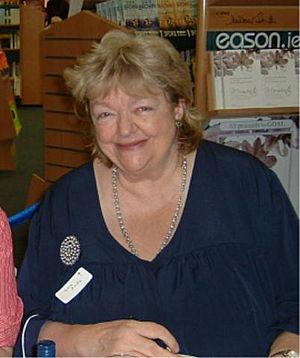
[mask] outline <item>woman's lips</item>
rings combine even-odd
[[[147,140],[145,139],[143,140],[141,140],[128,143],[118,143],[117,146],[120,150],[132,150],[138,148],[146,143]]]

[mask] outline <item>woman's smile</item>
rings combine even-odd
[[[118,150],[123,151],[127,151],[139,149],[144,146],[147,142],[148,140],[146,139],[142,139],[144,140],[138,140],[130,142],[122,143],[117,143],[116,146]]]

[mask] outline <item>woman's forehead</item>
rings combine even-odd
[[[165,93],[161,88],[148,85],[145,83],[141,83],[135,82],[130,84],[128,83],[121,83],[114,86],[105,86],[104,88],[101,86],[95,86],[95,87],[90,98],[90,102],[97,98],[98,99],[103,99],[107,98],[114,97],[119,93],[123,93],[128,96],[138,99],[152,97],[156,97]]]

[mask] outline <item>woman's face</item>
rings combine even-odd
[[[176,133],[175,120],[179,120],[183,117],[184,104],[181,102],[174,108],[161,90],[157,95],[149,95],[140,97],[128,95],[121,89],[117,88],[104,98],[100,97],[90,101],[90,112],[94,123],[97,142],[104,154],[117,166],[122,170],[133,173],[142,173],[148,170],[158,169],[163,165],[168,164],[168,160],[173,157],[177,149],[177,138]]]

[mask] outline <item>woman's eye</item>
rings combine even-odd
[[[110,116],[110,113],[108,112],[103,112],[99,114],[98,113],[97,118],[108,118],[106,117]]]
[[[138,111],[143,113],[144,112],[148,112],[152,110],[152,107],[146,106],[142,106],[138,108]]]
[[[111,117],[112,115],[112,113],[108,112],[102,112],[100,113],[95,115],[96,120],[99,121],[107,119]]]

